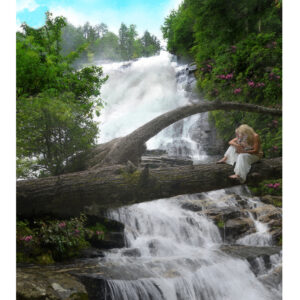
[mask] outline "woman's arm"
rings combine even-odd
[[[232,139],[230,142],[229,140],[229,145],[231,145],[237,148],[240,147],[241,147],[241,145],[237,143],[237,138]]]
[[[241,153],[246,153],[258,155],[259,154],[260,144],[260,139],[258,134],[257,134],[255,135],[254,136],[253,149],[249,150],[247,150],[247,151],[243,149],[241,151],[240,149],[236,152]]]

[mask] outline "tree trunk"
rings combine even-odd
[[[233,171],[232,166],[211,164],[189,166],[173,167],[149,170],[148,168],[132,170],[130,171],[123,165],[108,166],[97,169],[38,179],[17,182],[17,214],[24,217],[29,217],[45,215],[52,215],[59,217],[77,216],[82,212],[94,215],[98,215],[105,210],[135,203],[190,193],[198,193],[239,185],[239,181],[227,178]],[[264,179],[281,178],[282,163],[280,158],[262,160],[252,166],[252,172],[248,175],[247,183],[259,182]]]
[[[145,124],[134,131],[127,136],[115,139],[107,143],[98,145],[91,153],[89,159],[87,159],[85,166],[82,170],[87,169],[96,169],[105,165],[122,164],[126,163],[130,161],[138,165],[141,156],[145,150],[145,143],[151,138],[168,126],[182,119],[198,113],[219,110],[229,111],[234,110],[270,114],[276,116],[281,116],[281,110],[268,108],[256,105],[244,103],[224,102],[214,101],[212,102],[204,102],[193,105],[183,106],[161,115]]]

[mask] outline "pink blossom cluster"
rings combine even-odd
[[[267,44],[266,47],[269,48],[273,48],[271,47],[275,48],[277,46],[277,42],[275,41],[272,42]]]
[[[206,64],[206,68],[204,67],[200,68],[200,70],[204,72],[206,69],[209,73],[210,71],[211,73],[212,67],[210,64]]]
[[[238,88],[234,90],[234,94],[238,94],[243,90],[240,88]]]
[[[251,87],[264,87],[265,85],[265,83],[261,82],[263,83],[256,83],[255,85],[254,81],[249,80],[248,82],[248,86]]]
[[[272,71],[269,75],[269,79],[271,80],[275,79],[279,80],[281,77],[279,75],[275,75]]]
[[[32,240],[33,237],[31,235],[29,236],[25,236],[20,238],[20,240],[23,240],[27,242]]]
[[[57,225],[61,228],[62,228],[66,226],[66,223],[64,222],[62,222]]]
[[[252,81],[248,81],[248,86],[253,87],[255,86],[255,83]]]
[[[232,52],[235,52],[237,48],[235,45],[232,45],[231,48]]]
[[[225,74],[219,75],[217,75],[217,78],[224,79],[229,80],[227,79],[232,79],[233,77],[233,73],[231,73],[224,75]]]
[[[280,183],[275,183],[273,184],[271,183],[267,184],[264,185],[270,188],[277,189],[280,185]]]
[[[102,234],[101,235],[105,233],[102,231],[96,231],[97,236],[98,235]]]

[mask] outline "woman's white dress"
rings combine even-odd
[[[246,177],[249,172],[251,168],[251,164],[256,162],[260,159],[259,156],[247,153],[237,153],[235,147],[231,145],[226,152],[224,156],[228,158],[224,161],[228,164],[232,165],[236,164],[234,170],[235,174],[239,176],[240,177],[242,182],[246,182]]]

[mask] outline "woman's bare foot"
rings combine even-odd
[[[229,178],[236,179],[240,179],[240,177],[238,175],[234,174],[235,175],[230,175]]]
[[[226,162],[227,158],[228,157],[223,157],[223,158],[215,163],[220,164],[221,164]]]

